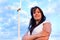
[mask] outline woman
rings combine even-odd
[[[36,7],[32,7],[31,10],[31,18],[30,23],[28,29],[30,30],[23,36],[22,40],[48,40],[51,32],[51,23],[50,22],[46,22],[46,18],[43,13],[41,9],[39,7],[35,6]]]

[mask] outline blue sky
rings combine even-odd
[[[29,21],[31,17],[30,15],[30,11],[31,7],[35,6],[39,6],[43,11],[45,16],[46,16],[47,20],[49,20],[51,22],[52,26],[52,30],[51,35],[49,39],[50,40],[60,40],[60,30],[59,32],[60,28],[60,23],[59,25],[60,21],[60,17],[59,19],[60,15],[60,0],[21,0],[21,6],[20,5],[20,0],[0,0],[0,40],[18,40],[18,18],[17,20],[18,16],[18,14],[17,16],[18,12],[16,10],[21,7],[21,11],[20,12],[20,38],[22,38],[22,37],[26,32],[28,29],[27,30],[29,23]]]
[[[20,0],[0,0],[0,40],[17,40],[18,38],[18,32],[17,28],[18,30],[17,25],[18,25],[17,20],[17,8],[21,7],[20,6]]]
[[[46,20],[50,21],[52,25],[52,29],[50,38],[48,39],[51,40],[60,40],[60,30],[59,32],[60,28],[60,23],[59,25],[60,21],[60,17],[59,19],[60,15],[60,0],[22,0],[22,5],[21,3],[22,6],[21,7],[20,20],[20,24],[21,22],[20,27],[20,32],[21,36],[20,34],[21,38],[22,38],[22,37],[26,32],[28,29],[27,30],[29,23],[29,21],[31,17],[30,12],[31,7],[38,6],[43,10],[44,14],[45,15],[47,19]]]

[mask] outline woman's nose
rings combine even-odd
[[[34,13],[37,15],[39,13]]]

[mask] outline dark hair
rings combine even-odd
[[[46,18],[43,13],[43,12],[39,7],[35,6],[36,7],[32,7],[31,10],[31,18],[28,29],[29,29],[30,33],[31,35],[33,30],[33,29],[40,24],[46,20]],[[39,23],[36,25],[36,22],[34,18],[33,17],[33,12],[38,8],[40,10],[42,17]]]

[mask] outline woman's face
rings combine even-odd
[[[33,16],[36,21],[40,20],[42,16],[40,10],[38,8],[34,11],[36,12],[33,12]]]

